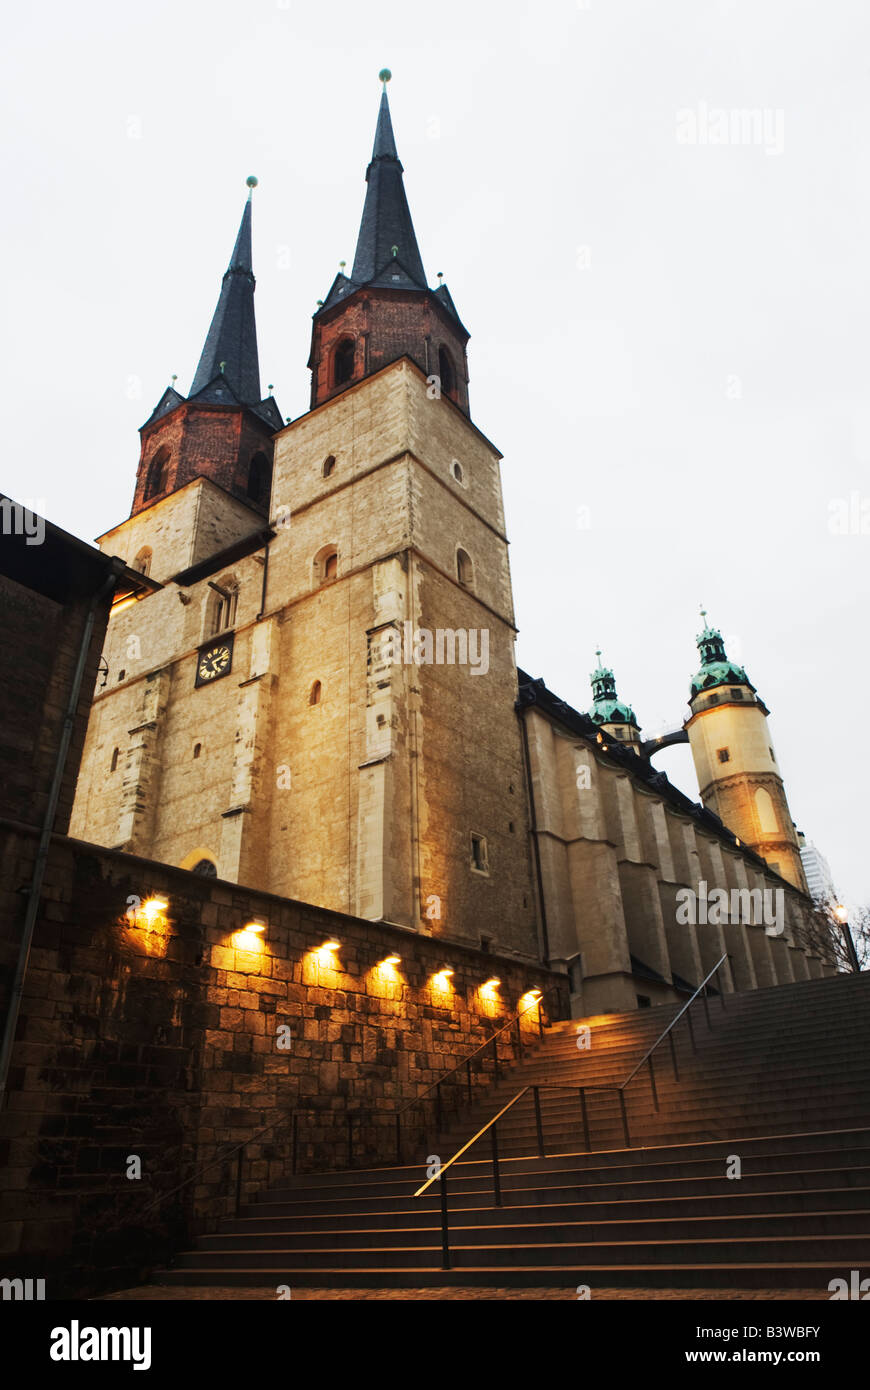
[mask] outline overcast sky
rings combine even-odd
[[[45,0],[7,13],[0,61],[5,329],[1,339],[5,443],[0,487],[87,540],[128,515],[138,455],[138,430],[172,376],[188,391],[244,204],[246,175],[255,173],[254,244],[261,371],[287,417],[307,409],[310,316],[343,259],[352,262],[384,64],[410,204],[429,281],[442,271],[469,331],[472,418],[501,449],[521,666],[585,709],[597,643],[648,734],[684,718],[702,600],[765,701],[794,820],[829,858],[840,893],[851,902],[870,900],[867,836],[866,641],[870,528],[868,80],[870,9],[862,0],[443,0],[439,4],[288,0],[142,0],[138,3]],[[697,797],[690,753],[677,747],[656,759],[680,787]]]

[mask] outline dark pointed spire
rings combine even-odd
[[[367,190],[351,277],[353,285],[375,284],[391,286],[412,284],[421,289],[428,288],[403,184],[403,167],[398,157],[392,127],[386,85],[391,73],[385,68],[380,75],[384,85],[379,112],[371,161],[366,172]]]
[[[255,280],[252,267],[251,226],[251,192],[257,181],[252,175],[248,180],[249,192],[229,266],[223,277],[220,295],[190,391],[190,397],[194,397],[219,375],[223,375],[235,398],[243,404],[260,404],[260,383],[254,305]]]

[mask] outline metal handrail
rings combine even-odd
[[[531,1090],[534,1098],[538,1151],[539,1157],[546,1157],[539,1091],[575,1089],[570,1083],[538,1083],[524,1086],[469,1140],[444,1164],[438,1163],[438,1171],[413,1194],[414,1198],[422,1196],[434,1182],[439,1181],[441,1202],[442,1269],[450,1270],[449,1221],[446,1174],[455,1162],[476,1144],[485,1133],[491,1132],[494,1205],[502,1206],[497,1133],[497,1124],[508,1111]],[[655,1109],[659,1108],[652,1057],[660,1043],[669,1038],[675,1079],[680,1080],[672,1030],[684,1015],[689,1027],[692,1049],[696,1051],[693,1027],[689,1010],[698,996],[702,995],[708,1028],[712,1028],[707,1001],[707,986],[729,957],[725,953],[701,983],[688,1001],[628,1075],[621,1083],[595,1083],[578,1087],[587,1153],[592,1149],[585,1094],[587,1090],[615,1091],[619,1098],[626,1147],[632,1147],[625,1103],[625,1090],[646,1062],[649,1066],[651,1090]],[[724,1009],[724,995],[720,990],[720,1003]]]
[[[512,1018],[469,1054],[437,1079],[399,1110],[400,1115],[425,1098],[431,1090],[445,1082],[458,1070],[469,1065],[473,1058],[488,1047],[500,1036],[528,1013],[537,1007],[539,1036],[543,1036],[543,1026],[541,1012],[542,1001],[552,992],[560,988],[561,984],[553,984],[523,1011],[517,1011]]]
[[[706,987],[711,978],[715,976],[728,958],[728,954],[724,953],[687,1002],[628,1076],[621,1085],[621,1089],[624,1089],[664,1039],[671,1031],[690,1007],[696,998],[704,991],[704,1001],[709,1023],[709,1013],[706,1003]],[[724,996],[720,991],[720,999],[724,1008]]]
[[[561,988],[561,982],[556,982],[540,994],[539,998],[522,1011],[518,1010],[504,1025],[453,1067],[433,1082],[422,1092],[395,1112],[396,1140],[396,1162],[401,1163],[402,1138],[401,1133],[402,1116],[435,1089],[440,1123],[440,1087],[463,1067],[467,1068],[469,1099],[471,1098],[471,1061],[488,1047],[493,1046],[496,1076],[498,1076],[498,1059],[497,1040],[502,1034],[516,1026],[518,1047],[521,1055],[523,1046],[520,1024],[522,1018],[537,1008],[539,1037],[543,1035],[542,1003],[549,995]],[[230,1150],[226,1158],[238,1153],[236,1172],[236,1200],[235,1207],[237,1216],[241,1206],[242,1178],[242,1164],[246,1147],[281,1124],[292,1119],[292,1174],[297,1173],[298,1114],[320,1114],[312,1106],[295,1107],[290,1114],[284,1113]],[[353,1125],[363,1117],[370,1117],[376,1112],[346,1110],[345,1115],[347,1130],[348,1168],[353,1165]],[[209,1167],[221,1160],[213,1160]]]

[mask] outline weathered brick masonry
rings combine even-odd
[[[395,1111],[494,1032],[531,987],[546,990],[544,1019],[568,1012],[563,978],[536,967],[243,888],[60,837],[52,847],[15,1050],[8,1109],[0,1119],[0,1164],[5,1172],[0,1220],[4,1266],[16,1275],[46,1275],[50,1296],[122,1284],[231,1210],[235,1195],[237,1147],[274,1119],[283,1123],[245,1150],[244,1194],[287,1171],[290,1127],[284,1120],[299,1106],[299,1165],[302,1170],[344,1165],[347,1154],[347,1111],[355,1112],[354,1143],[357,1160],[395,1157]],[[36,842],[33,831],[4,822],[0,849],[3,884],[27,882]],[[128,898],[166,898],[166,919],[153,930],[127,919]],[[408,1131],[408,1157],[426,1154],[435,1126],[430,1106],[418,1131]],[[330,937],[340,942],[333,971],[314,954]],[[236,936],[253,915],[269,923],[262,939]],[[430,977],[444,966],[454,971],[449,995],[437,991]],[[493,1064],[488,1055],[474,1074],[475,1087],[490,1084]],[[495,1000],[484,999],[479,988],[494,973],[502,981]],[[513,1031],[499,1044],[502,1063],[510,1064],[516,1047]],[[391,953],[402,957],[393,979],[376,968]],[[126,1177],[129,1155],[142,1158],[141,1180]],[[19,929],[15,911],[2,916],[6,937]],[[276,1046],[281,1024],[291,1028],[289,1051]],[[535,1011],[523,1027],[530,1040],[538,1031]]]

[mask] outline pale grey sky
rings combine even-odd
[[[870,861],[865,836],[868,759],[864,730],[869,534],[861,535],[861,505],[870,499],[868,85],[870,10],[859,0],[441,0],[440,4],[282,0],[86,0],[76,5],[47,0],[7,14],[0,67],[5,305],[2,364],[5,445],[0,486],[88,540],[128,515],[138,452],[137,432],[174,372],[188,391],[244,204],[246,174],[255,173],[254,243],[261,370],[287,416],[307,409],[310,316],[342,259],[352,260],[378,101],[377,70],[392,68],[391,109],[411,207],[430,283],[442,270],[469,331],[472,416],[502,450],[521,664],[569,701],[586,708],[597,642],[648,732],[683,717],[702,599],[772,711],[771,727],[795,821],[828,857],[843,896],[870,901]],[[687,749],[670,750],[657,761],[693,797],[698,794]],[[852,499],[857,525],[835,535],[836,502]]]

